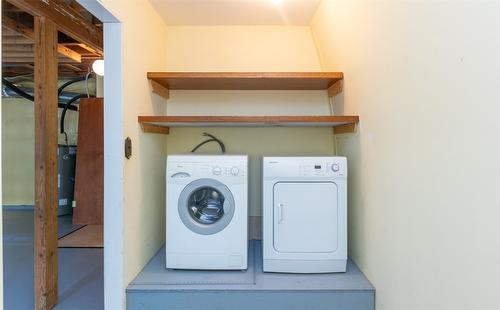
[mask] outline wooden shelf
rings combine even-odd
[[[339,72],[148,72],[147,77],[151,82],[152,90],[156,93],[167,98],[169,90],[327,90],[330,97],[334,96],[342,91],[343,73]]]
[[[138,120],[144,132],[169,134],[169,127],[333,127],[336,134],[354,132],[357,124],[359,121],[359,116],[139,116]]]

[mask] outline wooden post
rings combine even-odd
[[[35,86],[34,90],[35,102],[35,225],[34,231],[35,235],[35,309],[40,310],[51,309],[57,302],[58,270],[57,231],[57,208],[58,204],[57,195],[57,131],[58,127],[57,94],[58,65],[57,50],[57,28],[55,23],[44,17],[35,16],[34,20],[35,36]]]

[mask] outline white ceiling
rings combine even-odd
[[[271,0],[149,0],[168,25],[309,25],[312,18],[321,0],[282,0],[282,4],[278,5],[273,5]]]

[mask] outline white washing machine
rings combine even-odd
[[[347,160],[343,157],[263,157],[263,164],[263,266],[265,272],[311,273],[345,272],[347,259]]]
[[[189,155],[169,155],[167,160],[166,189],[166,268],[181,269],[226,270],[247,269],[248,230],[247,226],[248,190],[248,156],[220,155]]]

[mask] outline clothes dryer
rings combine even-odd
[[[264,271],[271,272],[310,273],[346,272],[347,250],[347,160],[343,157],[263,157],[263,164],[263,263]]]

